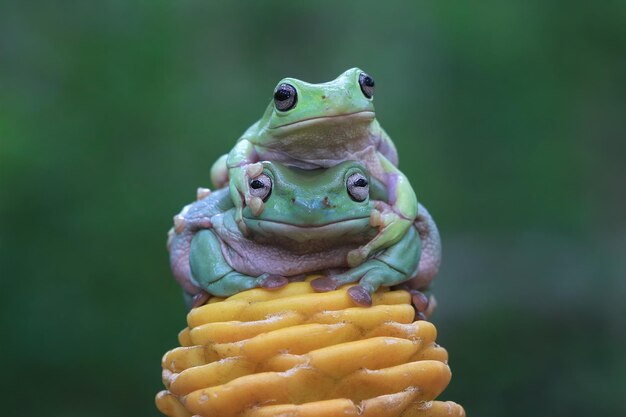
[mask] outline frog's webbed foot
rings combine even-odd
[[[206,285],[205,288],[210,294],[221,297],[227,297],[243,291],[255,288],[263,287],[264,283],[271,276],[268,274],[263,274],[257,277],[249,276],[232,270],[217,280]],[[267,284],[274,289],[279,288],[276,283],[272,282]]]
[[[341,276],[337,276],[333,277],[325,277],[316,279],[311,281],[311,285],[315,291],[322,292],[326,292],[335,290],[340,286],[345,283]],[[363,287],[359,285],[356,285],[348,289],[348,294],[353,301],[358,305],[365,306],[371,306],[372,302],[371,294]]]
[[[343,285],[351,283],[358,282],[358,285],[352,287],[348,290],[348,294],[356,304],[363,306],[370,306],[372,302],[371,296],[381,285],[390,286],[401,282],[406,279],[406,274],[392,268],[384,262],[373,259],[349,270],[344,273],[332,276],[319,278],[310,282],[314,290],[321,292],[332,291]]]
[[[349,252],[347,256],[347,262],[350,267],[354,267],[362,263],[373,253],[381,249],[389,247],[401,239],[412,224],[412,221],[404,218],[399,215],[387,204],[382,202],[378,202],[370,215],[370,224],[374,227],[378,227],[379,230],[376,236],[366,244]]]
[[[256,278],[237,273],[236,271],[231,272],[219,280],[207,286],[211,293],[218,296],[229,296],[247,289],[256,288],[261,288],[272,291],[280,289],[286,286],[291,281],[287,278],[282,276],[264,274]],[[209,292],[202,290],[191,298],[191,308],[199,307],[207,302],[211,295]]]
[[[277,275],[263,274],[257,277],[248,276],[233,270],[218,280],[207,285],[207,291],[213,295],[227,297],[245,290],[256,288],[261,288],[269,290],[276,290],[282,288],[290,282],[286,277]]]

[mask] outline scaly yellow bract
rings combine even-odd
[[[347,294],[348,286],[326,293],[315,293],[308,282],[296,282],[276,291],[257,289],[245,291],[228,298],[213,298],[205,305],[194,309],[187,315],[188,327],[179,333],[180,346],[166,353],[162,361],[165,390],[157,394],[156,403],[160,411],[170,417],[212,416],[227,417],[414,417],[465,416],[463,408],[452,402],[433,401],[449,383],[451,377],[446,350],[435,343],[437,329],[427,321],[414,321],[414,313],[408,292],[384,289],[373,295],[373,307],[356,307]]]

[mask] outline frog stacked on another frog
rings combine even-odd
[[[370,175],[382,183],[387,192],[387,198],[372,210],[371,223],[380,230],[373,238],[347,253],[347,263],[353,267],[360,264],[373,254],[399,241],[405,235],[418,214],[418,203],[414,192],[407,178],[397,169],[398,157],[394,144],[376,120],[373,101],[375,83],[371,77],[357,68],[351,68],[329,83],[311,84],[292,78],[286,78],[280,81],[274,92],[274,98],[267,108],[262,118],[249,128],[230,152],[219,159],[212,168],[211,178],[217,189],[229,184],[231,195],[236,207],[235,221],[243,233],[247,234],[247,228],[242,216],[243,208],[248,207],[254,212],[261,212],[264,202],[252,193],[248,184],[262,172],[260,161],[268,160],[304,169],[329,168],[349,159],[363,162]]]
[[[347,253],[368,241],[378,232],[370,223],[371,215],[387,196],[387,191],[380,182],[373,178],[363,164],[357,161],[347,161],[326,169],[306,170],[266,161],[261,163],[261,172],[249,181],[250,193],[264,203],[260,212],[247,205],[242,209],[242,219],[248,232],[245,236],[236,224],[237,210],[226,187],[212,193],[200,188],[197,201],[187,206],[175,218],[175,228],[170,232],[169,247],[171,264],[174,275],[185,291],[189,306],[202,305],[209,294],[228,296],[253,287],[278,288],[307,274],[319,273],[326,275],[310,283],[317,291],[330,291],[346,283],[359,282],[348,293],[358,305],[371,305],[371,294],[381,286],[393,286],[409,280],[410,287],[424,289],[436,273],[440,258],[440,244],[437,228],[426,210],[420,205],[417,220],[397,242],[356,267],[347,264]],[[426,311],[427,303],[418,293],[413,302],[421,315]]]

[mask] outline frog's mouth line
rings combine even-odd
[[[337,121],[341,121],[341,119],[354,119],[373,120],[375,117],[375,112],[370,110],[357,111],[357,112],[334,115],[313,117],[296,121],[273,127],[268,128],[274,130],[276,129],[289,128],[289,129],[303,127],[316,124],[321,121],[332,119],[336,119]]]
[[[298,225],[277,220],[258,219],[244,216],[244,219],[251,222],[255,222],[261,226],[264,224],[273,224],[283,226],[290,228],[299,229],[317,229],[326,228],[339,225],[348,224],[355,224],[367,218],[369,222],[370,215],[345,219],[326,223],[316,224],[302,225]]]
[[[343,242],[353,241],[354,239],[361,240],[367,240],[373,237],[368,235],[373,229],[370,223],[369,216],[349,219],[318,225],[296,225],[277,221],[253,219],[244,217],[247,227],[252,230],[254,234],[275,240],[284,238],[296,242],[330,241]]]

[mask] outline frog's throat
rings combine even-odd
[[[357,112],[313,117],[281,125],[268,127],[268,130],[274,131],[274,134],[286,134],[291,131],[305,128],[325,123],[339,124],[350,123],[369,122],[375,120],[375,112],[370,110],[362,110]]]
[[[252,231],[255,235],[266,237],[282,237],[298,241],[335,239],[343,237],[347,238],[351,237],[356,238],[366,235],[368,231],[374,230],[370,224],[369,216],[357,217],[328,223],[320,224],[297,225],[278,221],[259,219],[244,217],[246,224]]]

